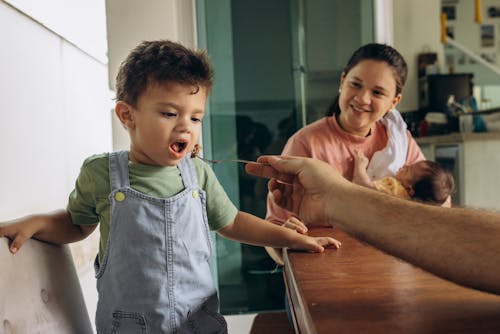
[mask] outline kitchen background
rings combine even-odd
[[[500,104],[500,0],[420,0],[359,0],[355,1],[329,0],[150,0],[146,2],[133,0],[46,0],[42,2],[23,0],[0,0],[1,43],[0,64],[1,106],[0,143],[4,156],[0,177],[0,222],[32,213],[64,207],[83,159],[91,154],[128,147],[127,137],[112,114],[114,80],[118,66],[132,47],[146,39],[167,38],[207,49],[216,67],[216,82],[203,129],[203,154],[209,158],[253,158],[263,153],[279,153],[287,138],[296,130],[322,116],[337,90],[342,67],[353,50],[362,44],[375,41],[393,44],[408,61],[410,72],[400,107],[428,159],[438,160],[453,170],[460,186],[454,197],[455,204],[492,209],[500,208],[495,191],[500,187],[499,169],[500,118],[496,115]],[[221,297],[221,311],[226,314],[251,313],[283,309],[283,291],[281,273],[260,248],[242,245],[215,237],[218,255],[212,259]],[[265,182],[249,177],[237,165],[214,165],[215,171],[231,198],[240,208],[260,216],[265,214]],[[96,233],[84,241],[71,246],[91,318],[95,311],[96,299],[92,265],[99,239]],[[446,32],[454,38],[442,43],[440,13],[447,12]],[[456,105],[448,105],[448,95],[455,95]],[[483,20],[475,22],[476,4]]]

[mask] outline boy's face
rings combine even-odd
[[[121,101],[117,103],[116,113],[129,132],[131,142],[129,159],[142,164],[160,166],[176,166],[184,156],[192,151],[195,144],[197,143],[201,128],[201,122],[205,112],[205,104],[207,96],[207,91],[205,87],[198,87],[174,83],[150,84],[147,89],[138,99],[136,107],[131,106]],[[120,111],[127,113],[124,118],[120,117]]]

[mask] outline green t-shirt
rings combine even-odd
[[[74,189],[70,194],[67,209],[74,225],[92,225],[100,223],[100,248],[99,252],[101,261],[106,248],[110,227],[110,215],[111,205],[109,199],[111,189],[109,177],[109,152],[87,158],[83,164]],[[184,190],[181,174],[177,166],[171,166],[165,167],[144,165],[128,161],[130,186],[135,190],[157,198],[168,198]],[[211,230],[218,230],[232,223],[236,216],[238,210],[230,200],[210,167],[199,159],[192,159],[198,178],[198,184],[206,193],[206,203],[209,226]]]

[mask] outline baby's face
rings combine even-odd
[[[130,160],[143,164],[161,166],[176,166],[184,156],[192,151],[197,142],[201,129],[201,122],[205,112],[205,104],[207,96],[207,88],[174,83],[152,84],[139,98],[136,107],[132,107],[133,124],[128,128],[131,140],[130,155]]]
[[[403,185],[408,186],[413,186],[421,177],[425,170],[425,165],[417,163],[410,165],[406,165],[399,169],[395,176]]]

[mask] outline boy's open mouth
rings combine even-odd
[[[171,150],[177,153],[181,153],[185,150],[187,146],[187,142],[174,142],[174,143],[170,145]]]

